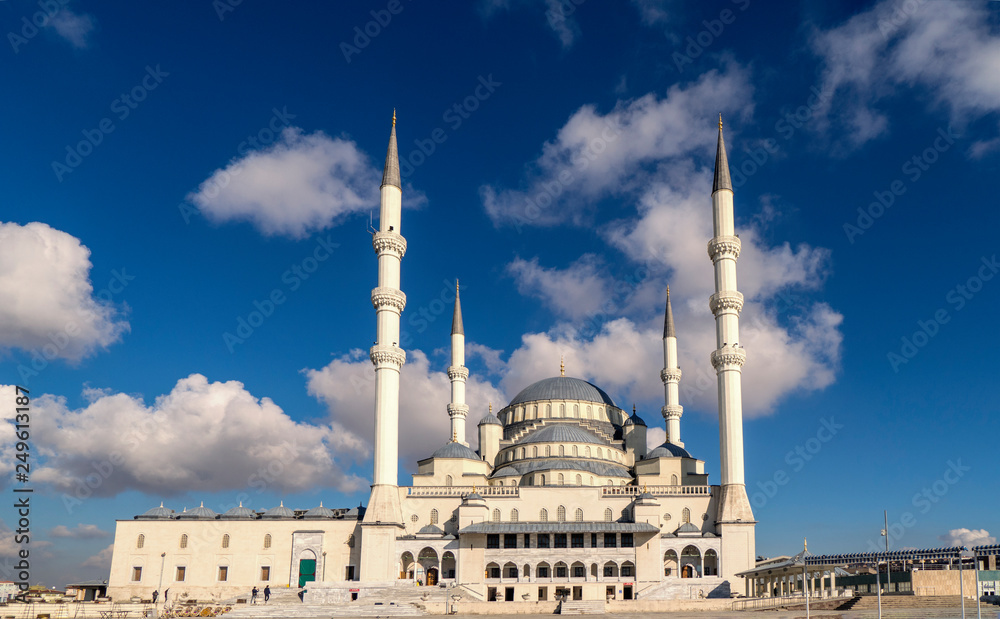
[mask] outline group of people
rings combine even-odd
[[[251,603],[255,605],[259,591],[255,585],[251,592]],[[265,586],[263,593],[264,599],[264,603],[267,603],[270,597],[271,592],[269,586]]]

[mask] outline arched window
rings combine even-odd
[[[557,510],[557,522],[566,522],[566,510],[564,506],[560,505]]]
[[[582,522],[584,519],[584,513],[582,509],[581,508],[577,508],[575,512],[575,521],[578,522]]]
[[[519,514],[518,510],[515,508],[511,510],[510,517],[510,521],[513,522],[518,522],[519,518]]]
[[[688,508],[684,508],[682,512],[682,522],[685,523],[690,523],[691,519],[691,514],[689,509]]]
[[[589,458],[592,456],[591,449],[588,445],[585,449],[585,456]]]
[[[606,508],[605,512],[604,513],[604,518],[605,522],[612,522],[613,518],[613,512],[610,508]]]
[[[513,450],[509,451],[508,451],[506,455],[506,459],[509,463],[513,458],[514,453]]]
[[[574,457],[578,457],[579,453],[579,449],[577,445],[573,445],[572,448],[572,454]]]
[[[263,542],[263,546],[265,549],[269,549],[271,547],[272,543],[272,538],[270,534],[265,534]]]
[[[559,416],[565,418],[566,416],[566,408],[565,404],[560,404],[559,412]]]
[[[551,445],[546,445],[545,449],[545,453],[546,457],[550,457],[551,455]]]
[[[447,475],[445,479],[445,485],[449,487],[453,486],[453,478],[451,475]]]
[[[575,478],[575,484],[578,486],[582,485],[582,476],[578,473]]]
[[[430,514],[430,524],[434,525],[438,524],[439,514],[437,509],[432,509],[431,513]]]
[[[608,479],[607,481],[607,485],[609,486],[613,486],[614,484],[613,480],[612,479]]]
[[[179,546],[182,549],[187,548],[188,542],[188,535],[186,534],[182,534],[180,539]]]
[[[546,407],[546,417],[552,417],[552,409],[551,404],[547,404]]]
[[[498,523],[501,522],[501,513],[499,509],[494,509],[492,514],[493,518],[492,519],[494,523]]]
[[[536,405],[534,406],[533,407],[533,418],[538,418],[538,406]]]
[[[519,449],[518,456],[519,459],[524,459],[525,457],[525,450],[523,447]]]
[[[145,537],[144,534],[139,534],[137,539],[136,546],[137,549],[142,549],[144,546]]]
[[[559,449],[558,450],[560,458],[565,456],[565,446],[563,445],[559,445]]]
[[[222,538],[222,540],[221,547],[225,549],[225,548],[229,548],[230,542],[230,535],[228,534],[224,534]]]
[[[504,487],[504,481],[502,480],[500,480],[498,484],[498,485],[502,487],[503,485]]]
[[[595,480],[594,476],[590,476],[590,485],[593,486],[595,481]]]
[[[538,458],[538,447],[536,446],[534,446],[532,450],[532,457]]]
[[[578,418],[580,417],[580,412],[579,405],[574,405],[573,410],[573,417]]]
[[[548,520],[548,514],[547,509],[543,508],[540,511],[539,516],[539,520],[542,522],[547,522]]]
[[[592,417],[592,406],[588,405],[586,409],[586,417],[589,419],[593,418]]]
[[[596,457],[599,459],[603,458],[603,452],[601,448],[597,448],[596,453]]]
[[[544,486],[546,481],[545,476],[543,473],[540,477],[540,485]]]
[[[565,482],[564,478],[564,474],[560,473],[558,476],[558,485],[562,486]]]
[[[674,475],[671,475],[671,485],[678,485],[678,477],[676,474],[672,474]]]

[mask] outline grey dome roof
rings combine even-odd
[[[444,531],[440,528],[432,524],[428,524],[420,529],[417,534],[443,535]]]
[[[677,457],[692,458],[689,452],[678,446],[667,442],[647,453],[646,459],[665,457]]]
[[[160,506],[151,509],[142,514],[135,517],[137,519],[170,519],[174,517],[174,511],[168,508],[165,508],[161,502]]]
[[[325,508],[322,503],[318,506],[310,509],[303,515],[303,518],[310,519],[332,518],[334,516],[334,512],[328,508]]]
[[[573,400],[588,401],[615,406],[614,402],[603,390],[584,380],[570,377],[561,376],[544,379],[528,386],[515,396],[509,405],[512,406],[526,402],[542,400]]]
[[[294,511],[284,506],[283,507],[283,502],[278,506],[270,509],[264,512],[262,516],[264,518],[294,518]]]
[[[686,533],[701,533],[701,529],[697,526],[691,523],[684,523],[676,529],[675,534]]]
[[[485,416],[482,419],[478,424],[478,426],[489,425],[503,425],[499,418],[490,412]]]
[[[615,463],[595,459],[565,458],[541,458],[518,462],[503,467],[495,474],[490,477],[494,478],[507,469],[512,468],[522,475],[535,472],[558,471],[565,471],[569,470],[589,472],[597,476],[627,478],[631,477],[627,468]]]
[[[517,444],[544,443],[553,442],[588,443],[606,446],[607,443],[575,424],[558,423],[558,424],[547,425],[529,434],[520,440]]]
[[[503,477],[520,476],[521,474],[516,469],[511,466],[504,466],[504,467],[493,473],[492,477],[495,478],[499,477]]]
[[[484,500],[484,497],[477,492],[473,492],[465,496],[465,500]]]
[[[482,459],[472,449],[458,442],[449,442],[449,443],[435,451],[432,455],[433,458],[459,458],[477,460]]]
[[[183,513],[177,515],[177,518],[190,519],[215,519],[218,515],[214,511],[209,508],[204,507],[203,502],[200,506],[191,510],[182,512]]]
[[[635,413],[626,420],[623,425],[627,426],[632,425],[646,427],[647,425],[642,418]]]
[[[223,514],[223,518],[243,518],[254,519],[258,516],[252,509],[245,507],[240,502],[240,505],[230,509]]]

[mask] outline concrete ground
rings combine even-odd
[[[598,615],[583,615],[584,618],[621,619],[805,619],[806,615],[805,611],[726,611],[659,613],[622,613]],[[961,609],[921,609],[916,607],[911,609],[895,609],[883,612],[883,619],[962,619]],[[878,615],[877,611],[818,611],[809,613],[811,618],[824,619],[877,619]],[[457,614],[449,616],[458,619],[539,619],[553,615],[467,615]],[[1000,610],[995,606],[983,606],[982,611],[982,619],[1000,619]],[[973,605],[966,608],[966,619],[977,619],[977,608]]]

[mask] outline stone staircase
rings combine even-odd
[[[303,603],[298,600],[298,589],[283,590],[272,595],[268,604],[241,604],[225,615],[228,619],[302,619],[340,617],[395,617],[424,615],[428,604],[445,604],[450,596],[459,595],[466,599],[474,599],[459,588],[394,586],[363,597],[355,601],[332,604]]]
[[[580,600],[574,601],[565,600],[560,603],[559,610],[559,614],[566,615],[599,614],[604,614],[606,606],[604,600],[588,600],[584,601]]]
[[[883,595],[881,602],[883,611],[890,609],[912,609],[943,608],[959,610],[962,604],[960,595],[944,596]],[[850,609],[857,611],[867,610],[877,610],[879,604],[877,595],[863,595]],[[966,598],[966,609],[975,608],[976,602],[974,598]]]

